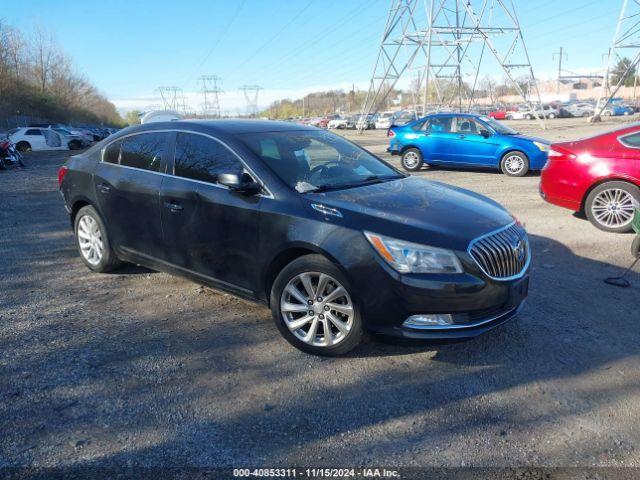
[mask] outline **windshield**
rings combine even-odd
[[[492,128],[496,133],[504,135],[515,135],[519,133],[498,121],[492,118],[488,117],[481,117],[481,120]]]
[[[402,174],[352,143],[337,135],[323,131],[291,131],[289,132],[269,132],[238,135],[238,138],[269,166],[287,185],[301,193],[354,187],[367,184],[391,180],[405,177]]]

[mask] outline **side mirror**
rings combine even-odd
[[[240,174],[234,173],[223,173],[218,175],[218,183],[229,188],[230,190],[248,195],[254,195],[258,193],[262,190],[262,186],[258,183],[252,180],[250,176],[244,173]]]

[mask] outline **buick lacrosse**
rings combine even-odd
[[[269,305],[277,328],[292,345],[311,354],[336,355],[347,353],[360,342],[363,331],[411,339],[468,339],[514,318],[528,293],[530,250],[526,232],[517,220],[496,202],[466,190],[404,174],[362,148],[337,135],[313,127],[270,121],[218,120],[151,123],[122,130],[83,153],[70,158],[59,172],[59,182],[82,261],[94,272],[106,272],[127,261],[185,277],[202,284]]]

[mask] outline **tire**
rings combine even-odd
[[[528,120],[532,120],[533,118],[533,116],[529,114],[527,114],[526,116],[525,114],[525,119]]]
[[[640,202],[640,189],[634,185],[626,182],[618,181],[610,181],[599,185],[590,192],[586,199],[584,207],[585,213],[590,222],[597,228],[604,231],[618,233],[624,233],[632,230],[632,222],[634,210]]]
[[[583,112],[582,117],[586,118],[590,116],[589,112]]]
[[[529,161],[527,156],[523,152],[517,151],[511,151],[504,154],[500,163],[500,169],[505,175],[513,177],[521,177],[527,174],[529,170]],[[519,165],[519,169],[515,168]]]
[[[401,159],[401,163],[403,168],[408,171],[419,171],[423,167],[424,163],[423,155],[419,149],[415,148],[409,148],[402,153]]]
[[[77,150],[82,148],[82,146],[80,142],[76,140],[71,140],[68,144],[69,149],[72,150]]]
[[[513,120],[513,116],[512,115],[508,115],[504,118],[507,120]]]
[[[555,119],[556,117],[557,116],[553,113],[550,113],[548,116],[549,119]]]
[[[84,264],[91,270],[95,272],[102,273],[108,272],[120,266],[121,262],[117,257],[110,244],[106,228],[102,219],[93,206],[88,205],[80,209],[77,213],[74,222],[74,232],[76,239],[76,243],[80,257]],[[100,251],[100,259],[95,255],[90,255],[91,247],[95,251],[100,248],[96,241],[101,241],[102,247]],[[92,244],[87,250],[87,242]],[[90,239],[86,239],[85,235],[90,235]]]
[[[604,111],[602,114],[603,116],[608,117],[612,116],[612,113],[609,111]]]
[[[16,144],[16,150],[20,152],[30,152],[32,151],[32,147],[29,143],[24,141],[21,141]]]
[[[285,339],[296,348],[307,353],[324,356],[336,356],[345,354],[354,348],[361,342],[363,331],[362,323],[353,291],[348,280],[338,268],[323,256],[314,254],[300,257],[288,264],[277,276],[271,289],[270,302],[273,318],[277,328]],[[337,284],[343,288],[344,294],[339,293],[337,298],[331,298],[333,293],[338,291]],[[307,278],[311,296],[302,282],[302,278]],[[332,309],[329,305],[339,307],[345,314]],[[325,334],[325,328],[329,328],[329,343]],[[312,295],[314,304],[308,305]],[[318,286],[322,278],[323,286]],[[291,291],[298,291],[294,296]]]

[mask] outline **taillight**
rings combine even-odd
[[[548,157],[551,158],[559,158],[572,159],[576,158],[576,156],[568,150],[552,145],[548,153]]]
[[[58,179],[59,187],[61,187],[63,181],[68,171],[68,167],[66,166],[62,166],[58,171]]]
[[[389,129],[387,133],[387,136],[391,138],[395,137],[396,136],[395,132],[391,129]]]

